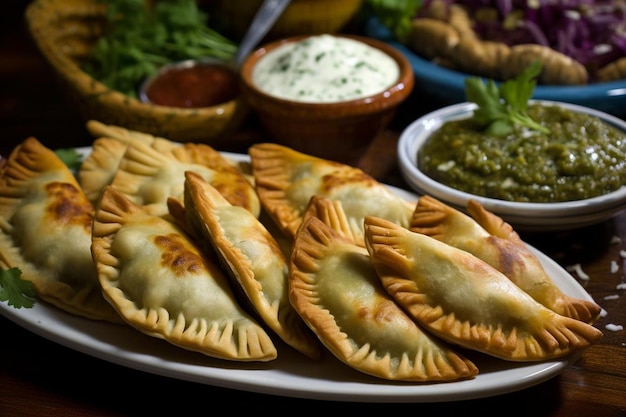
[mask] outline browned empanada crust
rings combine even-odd
[[[228,159],[210,146],[203,144],[187,143],[171,152],[177,160],[183,163],[196,164],[210,168],[218,173],[208,181],[212,187],[218,190],[227,201],[233,205],[243,207],[258,218],[260,214],[261,204],[251,179],[242,171],[241,167]]]
[[[32,282],[38,297],[65,311],[83,317],[117,323],[121,322],[120,318],[102,296],[90,252],[91,235],[94,207],[87,199],[69,169],[56,154],[32,137],[25,140],[13,150],[2,170],[0,181],[0,216],[1,222],[0,251],[2,262],[7,267],[19,267],[22,273],[22,278]]]
[[[467,203],[466,208],[469,215],[485,230],[490,234],[497,237],[521,244],[523,242],[519,235],[510,224],[506,222],[500,217],[484,208],[478,201],[470,199]]]
[[[325,346],[340,360],[349,366],[363,373],[390,380],[401,380],[422,382],[449,381],[470,378],[477,374],[478,370],[472,362],[455,352],[446,344],[424,332],[390,297],[382,287],[365,248],[356,244],[341,208],[341,202],[317,196],[312,198],[295,238],[289,278],[290,296],[292,304]]]
[[[466,250],[489,264],[505,275],[537,301],[557,313],[590,323],[594,322],[599,316],[601,309],[595,302],[569,296],[561,291],[554,283],[536,257],[509,224],[505,222],[498,216],[485,209],[479,202],[472,200],[467,205],[471,217],[452,207],[430,196],[423,196],[416,205],[411,222],[410,230],[427,235],[460,249]]]
[[[116,139],[108,138],[100,138],[93,141],[91,153],[83,160],[77,174],[80,184],[88,199],[95,204],[97,201],[100,193],[105,186],[110,184],[118,168],[120,162],[127,148],[127,144]]]
[[[403,225],[407,227],[415,202],[408,202],[397,196],[384,186],[359,168],[305,154],[282,145],[271,143],[259,143],[249,148],[249,152],[256,189],[263,207],[278,226],[289,238],[293,238],[302,220],[302,216],[308,205],[310,198],[317,195],[341,201],[355,238],[362,244],[363,226],[362,219],[367,214],[374,214]]]
[[[244,207],[258,217],[260,210],[260,203],[254,187],[239,170],[208,145],[187,143],[167,151],[159,151],[141,143],[131,143],[128,147],[110,184],[131,199],[134,203],[144,207],[154,214],[164,215],[168,212],[167,199],[171,197],[182,200],[184,192],[184,172],[189,170],[197,172],[223,194],[226,199],[234,205]]]
[[[246,209],[230,204],[219,191],[194,172],[185,172],[185,197],[184,202],[187,224],[197,241],[202,241],[215,250],[232,280],[235,288],[240,288],[247,302],[265,324],[285,342],[296,350],[313,359],[321,359],[321,346],[316,338],[289,302],[287,279],[289,264],[283,252],[274,238],[260,221]]]
[[[519,273],[514,281],[534,298],[538,301],[560,314],[590,323],[595,322],[600,316],[602,308],[594,302],[569,296],[556,287],[534,255],[528,251],[527,247],[512,227],[498,216],[487,210],[478,202],[470,199],[467,204],[467,210],[470,216],[481,226],[496,237],[499,243],[504,239],[511,242],[514,247],[521,248],[522,254],[531,259],[530,264],[534,262],[535,268],[529,267],[525,274]],[[509,277],[508,272],[498,267]],[[506,266],[506,261],[501,263]]]
[[[589,324],[575,319],[557,314],[536,301],[504,275],[484,261],[471,254],[423,234],[414,232],[383,219],[368,216],[365,220],[365,233],[367,248],[383,285],[396,301],[406,309],[413,318],[434,334],[449,342],[505,359],[515,361],[535,361],[561,357],[588,347],[602,336],[602,332]]]
[[[141,332],[157,338],[161,338],[177,346],[217,358],[238,361],[269,361],[277,358],[277,351],[270,337],[256,320],[239,305],[224,274],[215,260],[205,255],[184,231],[165,218],[149,213],[111,186],[106,186],[101,195],[95,215],[92,238],[92,253],[104,295],[127,323]]]
[[[105,124],[96,120],[89,120],[86,124],[87,129],[92,136],[96,139],[101,138],[108,138],[117,140],[125,144],[136,143],[143,143],[152,147],[160,151],[168,150],[179,145],[180,144],[167,138],[157,137],[147,133],[132,130],[119,126]]]
[[[167,152],[181,145],[179,143],[163,138],[113,125],[107,125],[95,120],[89,120],[86,125],[89,132],[95,137],[91,151],[83,161],[77,175],[82,188],[91,202],[95,204],[101,190],[112,182],[114,176],[129,144],[138,143],[146,145],[160,152]]]

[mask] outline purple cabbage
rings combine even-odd
[[[481,8],[495,9],[497,18],[490,21],[475,21],[474,29],[482,39],[498,41],[511,45],[526,43],[534,43],[547,46],[568,56],[584,65],[591,76],[600,68],[626,55],[626,1],[622,0],[613,1],[605,0],[462,0],[458,1],[440,0],[448,4],[455,3],[466,7],[471,13]],[[503,23],[508,16],[510,22],[513,16],[517,16],[515,27],[506,27]],[[425,0],[418,14],[427,7],[435,0]]]

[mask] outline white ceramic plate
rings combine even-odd
[[[602,196],[570,202],[546,203],[520,203],[488,198],[467,193],[444,185],[430,178],[418,169],[416,156],[420,148],[432,133],[448,120],[470,117],[476,107],[474,103],[465,102],[448,106],[429,113],[412,122],[401,134],[398,143],[398,162],[402,176],[412,188],[420,194],[428,194],[460,210],[464,210],[469,199],[476,199],[488,210],[498,215],[519,230],[531,231],[536,230],[564,230],[587,226],[610,219],[626,208],[626,187]],[[546,104],[557,104],[570,110],[585,112],[600,119],[626,133],[626,121],[602,112],[574,104],[539,100],[535,102]]]
[[[259,393],[309,399],[364,402],[399,402],[412,403],[466,400],[498,395],[527,388],[554,377],[578,359],[580,353],[558,360],[534,363],[507,362],[474,352],[466,353],[480,369],[480,374],[473,380],[434,384],[396,383],[368,376],[348,367],[328,354],[318,363],[278,342],[279,359],[266,363],[243,363],[218,360],[173,346],[162,340],[150,337],[130,327],[92,321],[71,315],[39,300],[32,309],[15,309],[0,302],[0,313],[17,324],[34,333],[75,350],[117,364],[149,373],[210,385]],[[562,291],[572,296],[592,300],[589,295],[572,276],[555,262],[532,247],[549,274]],[[395,192],[409,198],[416,198],[413,194],[397,188],[391,188]],[[224,154],[244,162],[248,157],[235,154]]]

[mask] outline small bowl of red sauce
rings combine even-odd
[[[208,58],[210,59],[196,60],[192,59],[164,65],[155,74],[144,82],[140,90],[139,95],[142,102],[163,106],[185,108],[200,108],[216,106],[236,99],[240,95],[239,82],[239,74],[235,66],[227,62]]]

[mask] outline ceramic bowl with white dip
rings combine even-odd
[[[406,99],[412,91],[414,84],[413,71],[403,54],[387,44],[370,38],[357,36],[321,34],[317,35],[291,37],[266,44],[252,53],[241,66],[242,89],[252,109],[256,112],[270,139],[300,151],[329,159],[353,163],[366,150],[372,139],[386,127],[395,115],[398,105]]]

